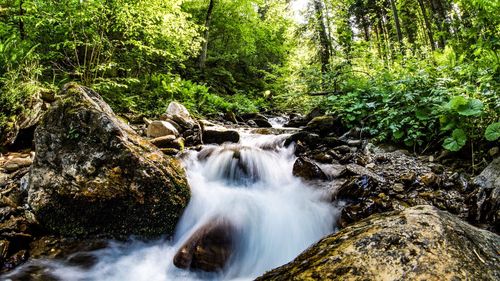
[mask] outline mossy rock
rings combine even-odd
[[[94,91],[76,84],[67,84],[61,91],[62,97],[46,114],[35,132],[35,140],[36,155],[30,174],[28,202],[41,224],[51,233],[69,236],[89,236],[123,238],[133,235],[144,237],[154,237],[173,234],[175,226],[190,198],[190,192],[184,171],[177,159],[163,155],[161,151],[139,136],[127,125],[116,117],[110,107]]]
[[[416,206],[402,211],[374,215],[323,239],[300,255],[293,261],[267,273],[256,280],[415,280],[500,280],[500,258],[499,254],[500,236],[490,232],[476,228],[462,221],[455,216],[430,206]]]

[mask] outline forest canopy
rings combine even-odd
[[[1,0],[0,8],[0,132],[4,133],[17,124],[21,116],[29,113],[32,100],[43,93],[54,92],[67,82],[74,81],[93,88],[103,95],[117,113],[156,116],[164,112],[170,100],[178,100],[198,115],[257,112],[306,113],[315,108],[340,117],[346,126],[363,128],[377,141],[395,142],[420,151],[433,147],[442,147],[451,151],[469,151],[497,143],[500,136],[499,114],[500,110],[500,1],[489,0],[168,0]]]

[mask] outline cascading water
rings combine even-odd
[[[188,152],[183,158],[192,192],[192,198],[177,227],[176,233],[172,241],[113,243],[107,248],[90,253],[97,258],[97,262],[89,268],[68,265],[66,262],[47,261],[33,261],[41,265],[55,277],[64,280],[159,280],[246,280],[254,278],[271,269],[290,261],[306,248],[333,230],[337,210],[325,200],[325,194],[292,175],[292,168],[294,160],[293,147],[285,148],[283,145],[286,135],[258,135],[243,133],[239,144],[207,145],[199,152]],[[237,231],[232,254],[224,270],[218,273],[193,272],[176,268],[172,261],[179,248],[202,226],[217,218],[222,218],[230,222]]]

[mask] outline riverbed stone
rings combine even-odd
[[[324,116],[319,116],[314,118],[307,123],[305,130],[320,134],[322,136],[328,135],[328,134],[332,133],[338,136],[342,135],[346,131],[339,118],[327,115],[322,115]]]
[[[46,114],[35,132],[36,155],[31,170],[29,180],[28,203],[42,227],[51,233],[69,236],[97,236],[117,238],[124,238],[133,235],[145,237],[154,237],[172,234],[175,226],[190,198],[190,192],[184,171],[178,160],[163,155],[161,151],[135,133],[128,125],[117,119],[112,110],[97,93],[88,88],[72,83],[64,86],[61,92],[63,96],[50,111]]]
[[[327,178],[326,174],[325,174],[319,166],[312,161],[309,160],[301,157],[298,157],[293,166],[293,174],[294,176],[302,178],[306,180],[326,180]]]
[[[208,144],[222,144],[227,142],[234,143],[238,143],[240,139],[240,136],[238,132],[234,130],[229,130],[222,127],[209,127],[204,129],[203,134],[202,132],[203,143]]]
[[[183,244],[174,257],[173,263],[178,268],[211,272],[221,271],[225,266],[229,260],[233,252],[235,241],[235,237],[237,234],[235,226],[227,219],[223,218],[217,218],[210,221],[202,226]]]
[[[260,281],[267,280],[459,280],[500,280],[500,257],[497,252],[500,244],[500,236],[490,232],[476,228],[462,221],[455,216],[430,206],[417,206],[400,211],[374,215],[323,239],[305,251],[290,263],[270,271],[256,279]]]
[[[168,105],[168,107],[166,113],[167,117],[168,116],[174,121],[180,125],[185,129],[190,129],[194,127],[196,123],[196,122],[191,116],[189,112],[185,106],[177,102],[173,101]]]
[[[147,131],[147,136],[149,137],[156,138],[164,136],[173,135],[178,136],[180,132],[176,129],[174,125],[167,121],[156,120],[151,122],[148,126]]]

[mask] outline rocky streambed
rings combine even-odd
[[[360,129],[347,130],[337,118],[313,112],[308,117],[274,118],[260,114],[236,115],[228,113],[209,121],[196,119],[180,104],[172,102],[164,115],[155,120],[144,119],[133,122],[117,117],[99,95],[90,89],[74,84],[67,84],[57,98],[37,122],[33,139],[35,151],[28,148],[19,152],[8,152],[0,157],[0,260],[4,280],[57,280],[69,276],[75,280],[100,280],[103,275],[93,275],[98,267],[127,259],[105,260],[117,252],[130,259],[140,251],[148,252],[153,264],[137,262],[139,272],[135,280],[206,279],[254,278],[271,269],[259,279],[299,280],[318,279],[425,280],[496,280],[500,278],[499,253],[500,158],[495,159],[480,175],[473,177],[450,168],[432,156],[415,156],[404,150],[372,145]],[[236,219],[230,215],[224,217],[217,205],[236,212],[244,204],[253,211]],[[254,230],[259,232],[256,239],[247,238]],[[219,198],[232,198],[235,205],[226,206],[228,201]],[[259,216],[276,218],[270,221],[259,220]],[[285,232],[272,228],[281,223]],[[252,256],[261,257],[261,263],[256,263]],[[281,253],[287,248],[295,249],[287,254]],[[73,275],[60,275],[70,269]],[[297,257],[278,269],[270,270]],[[241,241],[255,241],[247,245]]]

